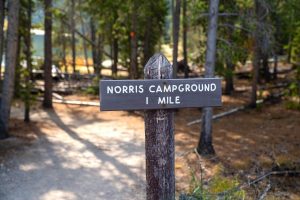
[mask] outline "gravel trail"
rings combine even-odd
[[[0,200],[6,200],[102,200],[120,200],[145,199],[145,168],[143,119],[138,117],[129,115],[125,112],[100,112],[97,107],[87,107],[56,105],[54,111],[43,111],[39,108],[33,112],[30,128],[33,140],[28,140],[17,137],[11,137],[0,142]],[[22,135],[24,130],[21,125],[15,124],[21,127],[13,129],[13,134]],[[12,113],[14,118],[21,118],[21,113],[14,109]]]

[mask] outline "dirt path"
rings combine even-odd
[[[95,107],[64,106],[56,105],[54,111],[35,111],[32,117],[33,122],[25,130],[20,128],[22,122],[17,120],[12,123],[12,132],[19,137],[12,137],[4,141],[0,141],[0,199],[11,200],[54,200],[113,199],[145,199],[145,172],[143,120],[137,117],[129,116],[126,112],[102,113]],[[19,115],[16,110],[13,115]],[[7,149],[14,149],[9,153]]]
[[[56,104],[54,111],[43,111],[39,107],[32,116],[34,122],[26,126],[23,122],[21,109],[14,109],[12,113],[14,119],[11,124],[11,134],[14,136],[6,140],[0,141],[0,200],[94,200],[136,200],[145,199],[145,167],[144,144],[144,123],[142,117],[124,112],[100,112],[97,107],[87,107],[60,105]],[[198,180],[203,170],[204,180],[209,180],[215,175],[234,180],[238,179],[239,183],[246,183],[251,179],[272,170],[300,170],[300,134],[300,112],[286,109],[284,102],[276,104],[264,105],[260,108],[255,110],[245,110],[220,119],[214,122],[214,146],[217,154],[212,158],[199,158],[193,151],[198,142],[200,130],[200,123],[188,127],[187,123],[198,118],[201,114],[200,109],[183,109],[175,113],[175,158],[176,190],[177,194],[191,191],[191,172],[195,172],[195,176]],[[270,179],[272,183],[272,188],[268,195],[269,199],[300,199],[300,179],[296,177],[275,177]],[[215,109],[215,114],[244,104],[243,100],[233,97],[224,96],[224,105],[220,108]],[[246,199],[255,199],[253,188],[246,189],[247,194]],[[220,193],[225,188],[220,188]],[[258,187],[264,188],[264,184]]]

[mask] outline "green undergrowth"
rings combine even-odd
[[[287,109],[299,110],[300,112],[300,66],[298,66],[300,65],[296,66],[296,73],[295,77],[289,85],[285,92],[285,96],[287,100],[285,104]]]
[[[92,84],[83,91],[84,94],[91,95],[99,95],[99,78],[95,77],[92,82]]]
[[[203,179],[203,173],[201,169],[200,176],[199,178],[194,171],[191,171],[191,178],[190,182],[189,187],[190,188],[188,194],[181,194],[179,198],[179,200],[213,200],[217,199],[230,200],[236,200],[245,199],[246,193],[244,190],[237,188],[240,184],[239,178],[235,177],[226,177],[221,175],[221,173],[218,173],[209,179],[208,181]]]

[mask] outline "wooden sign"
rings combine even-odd
[[[104,80],[100,81],[100,109],[104,111],[115,110],[145,110],[144,121],[145,119],[145,140],[146,168],[146,200],[175,200],[175,159],[174,136],[174,116],[172,108],[197,107],[202,107],[221,106],[221,79],[217,78],[178,79],[172,79],[173,70],[171,65],[165,56],[159,53],[151,57],[144,68],[144,76],[145,80]]]
[[[104,80],[100,81],[100,108],[102,111],[123,110],[139,110],[162,109],[181,108],[192,107],[221,106],[221,79],[217,78],[197,78],[195,79],[169,79],[135,80]]]

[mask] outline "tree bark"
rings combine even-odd
[[[25,101],[24,99],[25,105],[24,120],[25,122],[29,122],[30,120],[30,108],[31,92],[30,81],[32,77],[32,72],[31,53],[31,31],[30,33],[31,28],[31,24],[32,4],[32,0],[28,0],[27,16],[26,25],[26,33],[24,38],[25,48],[25,53],[27,69],[26,68],[25,81],[26,92]]]
[[[277,79],[278,63],[279,46],[275,45],[274,56],[273,54],[274,58],[274,63],[273,70],[272,79],[275,80]],[[275,31],[274,38],[275,36],[275,41],[279,41],[280,39],[280,28],[281,24],[279,20],[279,17],[277,13],[276,12],[274,17],[275,25]]]
[[[4,27],[5,11],[5,0],[0,0],[0,82],[2,79],[2,61],[4,42]]]
[[[68,67],[66,59],[66,43],[65,32],[65,28],[63,22],[61,22],[61,37],[62,53],[62,57],[65,73],[68,73]]]
[[[188,30],[187,23],[186,14],[187,4],[187,0],[183,0],[183,11],[182,15],[183,25],[183,54],[184,70],[184,77],[187,78],[189,77],[188,59],[187,52],[187,28]]]
[[[261,7],[260,2],[259,0],[255,0],[254,3],[255,3],[254,8],[255,14],[255,18],[257,22],[257,24],[254,31],[254,39],[253,60],[252,65],[253,63],[252,72],[252,88],[250,102],[249,106],[253,108],[254,108],[258,105],[256,105],[257,97],[257,86],[259,79],[259,72],[261,56],[262,54],[260,46],[261,36],[261,22],[262,18],[261,17],[263,14],[262,5]]]
[[[255,41],[254,48],[253,64],[252,75],[252,83],[251,87],[252,87],[250,103],[250,107],[254,108],[256,107],[257,95],[257,86],[259,78],[259,74],[260,58],[260,52],[258,45],[258,41]]]
[[[173,78],[177,78],[178,65],[177,61],[178,55],[178,45],[180,21],[180,8],[181,0],[176,0],[175,8],[173,14]]]
[[[15,72],[16,64],[17,49],[18,39],[18,32],[19,16],[20,0],[8,1],[8,24],[7,35],[6,52],[5,69],[4,80],[2,88],[1,102],[0,111],[0,139],[6,138],[8,136],[8,132],[10,113],[11,104],[13,95],[14,85]]]
[[[90,23],[91,33],[91,37],[92,41],[96,44],[92,45],[92,53],[94,69],[94,73],[99,79],[101,75],[101,69],[102,55],[101,48],[102,50],[102,45],[101,34],[99,33],[97,38],[95,25],[94,23],[92,18],[91,17]]]
[[[227,71],[225,75],[225,94],[230,95],[234,90],[233,78],[234,64],[229,60],[227,60],[226,65],[226,69]]]
[[[271,76],[269,69],[268,55],[266,54],[264,54],[263,57],[263,62],[262,60],[263,68],[263,75],[266,82],[270,82]]]
[[[85,40],[83,38],[82,40],[83,44],[83,48],[84,52],[85,63],[87,70],[88,74],[90,74],[89,66],[88,55],[88,48]],[[81,22],[82,32],[85,36],[86,31],[85,30],[84,24],[85,25],[83,21],[83,19],[81,16]]]
[[[45,29],[44,50],[44,83],[45,81],[44,88],[44,99],[43,104],[44,108],[52,108],[52,57],[52,10],[51,12],[52,6],[52,0],[44,0],[45,12]]]
[[[101,75],[102,63],[103,51],[103,36],[100,32],[98,35],[98,40],[96,41],[98,41],[97,45],[96,49],[97,47],[97,60],[98,64],[97,62],[98,76],[100,79]]]
[[[97,59],[97,49],[96,45],[92,45],[92,53],[93,63],[94,69],[94,73],[98,78],[99,74],[99,69],[97,65],[98,64]],[[91,18],[90,21],[91,38],[95,43],[96,40],[96,34],[95,25],[93,21],[93,18]]]
[[[174,141],[174,120],[173,111],[169,110],[150,110],[145,112],[145,134],[146,166],[146,176],[147,184],[146,186],[147,200],[175,200],[175,185],[174,162],[175,158]],[[163,78],[167,79],[172,78],[172,68],[168,60],[161,54],[156,54],[150,58],[144,69],[145,79],[159,79]]]
[[[117,73],[118,57],[118,39],[116,38],[113,39],[113,45],[112,43],[113,49],[113,58],[112,71],[112,75],[113,79],[117,78]]]
[[[278,63],[278,57],[277,52],[275,52],[274,57],[274,64],[273,77],[272,76],[273,80],[275,80],[277,79]]]
[[[147,20],[145,28],[144,37],[143,55],[143,65],[144,67],[151,56],[150,45],[151,36],[152,20],[152,16],[148,15],[150,16],[147,16]],[[151,2],[149,2],[150,4],[151,6]]]
[[[74,27],[71,31],[71,40],[72,56],[72,62],[73,74],[75,74],[76,70],[76,45],[75,28],[76,24],[75,23],[75,0],[71,0],[71,26]]]
[[[210,0],[209,11],[209,19],[207,37],[206,61],[205,64],[205,78],[210,78],[214,77],[215,64],[216,56],[216,48],[217,30],[218,10],[219,4],[219,0]],[[201,134],[200,139],[198,143],[197,152],[202,155],[210,155],[215,153],[212,143],[212,117],[213,111],[211,107],[206,107],[202,109],[202,115]]]
[[[21,55],[20,57],[21,49],[21,32],[19,27],[18,41],[17,46],[16,64],[15,74],[15,77],[14,82],[15,80],[14,89],[14,96],[15,98],[19,98],[20,96],[20,92],[21,86],[20,82],[21,76],[21,67],[20,63]],[[20,15],[19,18],[19,24],[21,24],[20,21]]]
[[[130,57],[131,55],[130,62],[130,71],[131,79],[135,79],[138,78],[137,57],[137,2],[134,0],[133,4],[131,20],[131,29],[130,36],[131,52]]]

